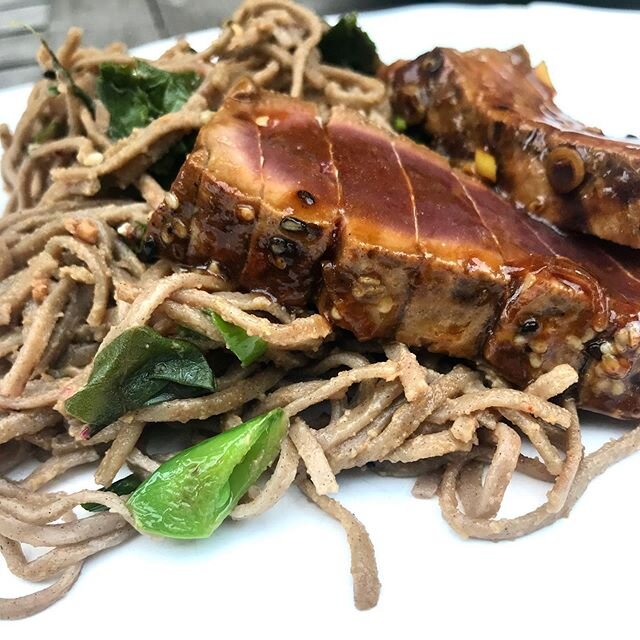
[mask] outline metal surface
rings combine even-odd
[[[33,57],[38,45],[36,38],[24,28],[29,25],[45,35],[52,46],[59,46],[70,26],[76,25],[84,28],[86,41],[96,46],[102,46],[112,41],[123,41],[132,46],[217,25],[232,12],[241,0],[6,0],[0,0],[0,88],[35,80],[40,73]],[[303,4],[312,7],[321,13],[338,13],[350,10],[366,10],[411,3],[405,0],[303,0]],[[640,0],[583,0],[583,4],[640,8]],[[527,4],[519,0],[505,0],[510,4]],[[468,4],[489,4],[481,0],[472,1]]]

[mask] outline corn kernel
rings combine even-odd
[[[546,63],[542,60],[534,69],[534,73],[540,82],[542,83],[550,89],[555,90],[554,86],[551,79]]]
[[[475,165],[476,173],[483,178],[491,182],[496,182],[497,176],[497,164],[494,156],[478,148],[475,152]]]

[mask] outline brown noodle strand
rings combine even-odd
[[[448,401],[432,418],[434,421],[443,422],[460,413],[467,415],[471,413],[492,407],[505,408],[513,408],[533,415],[541,419],[567,429],[571,421],[570,413],[558,406],[527,393],[511,389],[496,389],[490,392],[470,393],[457,399]]]
[[[560,512],[564,506],[567,500],[577,473],[580,467],[583,455],[583,448],[581,439],[579,419],[576,410],[574,401],[567,401],[567,407],[571,414],[572,418],[570,425],[567,431],[567,448],[566,457],[562,469],[558,475],[554,484],[547,496],[547,509],[552,513]]]
[[[23,344],[10,370],[4,377],[0,385],[0,393],[12,397],[19,395],[25,388],[32,373],[36,368],[39,360],[46,349],[48,341],[52,333],[59,314],[64,308],[75,284],[70,280],[64,279],[52,287],[50,293],[35,313]]]
[[[298,484],[304,494],[313,502],[342,525],[347,535],[351,551],[351,571],[353,579],[354,601],[357,608],[361,610],[369,609],[375,606],[379,600],[380,586],[374,549],[366,529],[355,516],[338,502],[325,496],[318,495],[311,482],[304,480]]]
[[[133,450],[141,435],[144,428],[144,422],[134,422],[122,425],[117,434],[110,447],[102,459],[95,474],[95,480],[97,484],[104,486],[109,486],[113,481],[117,473],[126,462],[127,458]]]
[[[181,400],[174,400],[139,410],[134,413],[136,419],[145,422],[165,422],[169,421],[186,422],[190,420],[200,420],[239,409],[248,402],[257,398],[276,384],[283,377],[284,373],[276,369],[266,369],[245,381],[242,385],[234,386],[200,398]]]
[[[38,582],[52,578],[68,567],[72,566],[101,551],[119,545],[134,535],[135,531],[128,526],[103,535],[91,538],[83,542],[55,547],[50,551],[29,562],[25,559],[16,542],[10,541],[0,549],[10,570],[17,576],[30,581]],[[97,514],[111,516],[114,514]]]
[[[397,383],[384,383],[376,387],[368,402],[359,403],[354,409],[347,409],[339,419],[318,431],[317,438],[321,445],[327,450],[338,446],[358,433],[369,424],[394,402],[401,392],[401,386]]]
[[[24,436],[28,434],[36,433],[49,426],[56,424],[60,421],[60,415],[51,409],[47,408],[39,410],[28,411],[17,413],[10,413],[0,418],[0,444],[9,443],[13,440]]]
[[[518,456],[520,451],[521,441],[515,431],[503,423],[498,423],[495,430],[496,441],[496,448],[483,485],[475,510],[476,517],[492,518],[497,515],[505,493],[518,462]]]
[[[290,431],[290,437],[306,467],[310,479],[316,491],[320,496],[338,492],[339,488],[335,476],[325,455],[312,430],[302,419],[297,418],[292,421]]]
[[[97,461],[100,457],[95,450],[91,448],[84,448],[86,449],[60,455],[53,456],[43,463],[26,478],[21,483],[24,488],[35,491],[63,474],[70,469],[82,465]]]
[[[79,563],[71,566],[64,570],[52,585],[46,588],[29,595],[13,598],[0,598],[0,619],[7,620],[15,620],[32,616],[46,609],[66,595],[78,579],[83,565]],[[3,539],[0,535],[0,545]]]
[[[430,499],[436,496],[442,476],[441,471],[437,470],[422,475],[417,478],[412,489],[412,495],[419,499]]]
[[[63,545],[76,544],[100,536],[108,534],[127,526],[123,519],[119,515],[110,513],[99,513],[87,518],[70,523],[43,525],[34,525],[15,519],[0,512],[0,534],[10,539],[35,546],[54,547]]]

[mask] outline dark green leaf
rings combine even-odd
[[[170,147],[166,154],[150,167],[149,172],[165,190],[169,190],[179,171],[186,159],[186,156],[190,153],[194,146],[196,138],[195,132],[186,136]]]
[[[97,95],[110,114],[109,136],[114,139],[126,137],[137,127],[143,127],[162,115],[179,110],[199,85],[201,80],[195,72],[173,73],[159,69],[141,60],[135,60],[133,64],[101,63],[97,81]]]
[[[130,411],[165,400],[199,395],[203,390],[214,391],[214,380],[212,372],[203,354],[191,342],[167,338],[147,327],[135,327],[124,332],[103,349],[96,357],[87,385],[65,402],[65,409],[71,415],[91,425],[95,431],[109,424]]]
[[[184,340],[198,344],[209,339],[207,338],[208,337],[190,328],[185,326],[179,325],[177,328],[176,333],[177,337]]]
[[[147,264],[151,264],[157,261],[158,257],[158,247],[156,241],[150,235],[143,234],[134,250],[141,261]]]
[[[143,481],[138,477],[134,473],[115,482],[110,486],[101,488],[100,491],[107,492],[112,492],[120,496],[132,494],[140,485]],[[90,512],[98,512],[107,511],[109,507],[96,503],[83,503],[82,508]]]
[[[380,62],[375,45],[366,32],[361,29],[357,23],[357,13],[350,13],[341,17],[339,21],[324,34],[319,44],[323,61],[331,65],[348,68],[367,75],[375,75]]]
[[[71,74],[61,63],[56,55],[42,35],[37,32],[32,28],[28,26],[26,28],[30,30],[39,40],[51,58],[53,70],[56,72],[58,79],[66,84],[73,95],[80,99],[92,115],[95,115],[95,106],[91,97],[81,88],[74,81]]]
[[[249,336],[244,329],[226,321],[217,314],[209,310],[204,311],[212,320],[224,339],[226,347],[235,354],[243,366],[248,366],[257,360],[263,355],[267,348],[267,343],[259,337]]]
[[[274,410],[202,442],[178,454],[160,466],[133,494],[127,503],[139,530],[155,535],[183,539],[208,538],[233,509],[245,493],[275,459],[288,428],[288,420],[281,408]]]

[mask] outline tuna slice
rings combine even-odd
[[[444,158],[404,137],[379,129],[351,111],[336,108],[324,123],[311,104],[241,84],[201,131],[195,148],[184,165],[169,194],[150,222],[149,233],[164,255],[183,262],[223,270],[233,287],[266,291],[293,308],[315,304],[330,321],[361,339],[393,339],[456,357],[487,361],[510,381],[522,387],[558,364],[569,363],[582,373],[577,394],[583,407],[620,417],[640,417],[640,267],[634,250],[576,235],[567,235],[519,210],[476,179],[452,169]]]
[[[480,49],[462,53],[452,49],[438,48],[409,63],[394,65],[392,74],[393,100],[396,112],[427,135],[431,146],[449,156],[455,164],[463,165],[473,161],[476,150],[488,151],[497,161],[497,186],[525,208],[563,228],[579,230],[628,246],[640,248],[640,146],[632,140],[616,140],[605,137],[600,130],[585,126],[563,114],[553,102],[555,94],[545,67],[532,68],[527,51],[522,46],[508,51]]]

